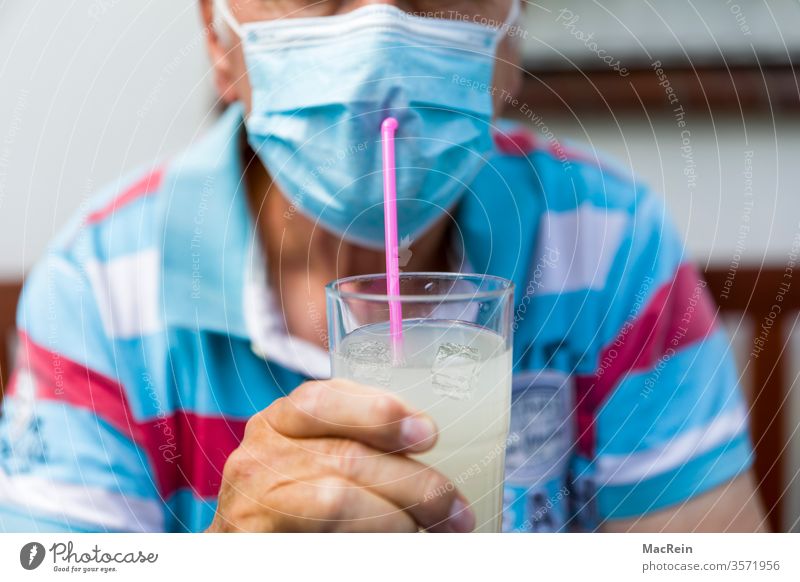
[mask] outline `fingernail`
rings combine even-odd
[[[414,450],[425,450],[430,446],[429,441],[435,436],[436,430],[435,426],[431,420],[424,416],[412,416],[404,419],[401,424],[401,438],[405,446]]]
[[[454,532],[459,533],[467,533],[473,531],[475,527],[475,516],[471,509],[460,499],[456,499],[452,504],[447,524],[451,527]]]

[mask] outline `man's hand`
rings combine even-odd
[[[430,417],[410,409],[392,394],[344,380],[305,383],[249,420],[241,446],[231,454],[225,465],[216,516],[208,531],[314,531],[414,532],[421,528],[431,531],[465,532],[474,529],[475,519],[465,500],[443,475],[404,454],[425,452],[435,444],[438,431]]]

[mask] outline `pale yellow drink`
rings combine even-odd
[[[426,412],[435,420],[440,431],[437,444],[430,452],[416,456],[419,460],[434,467],[450,479],[449,487],[455,487],[465,495],[476,515],[476,532],[501,532],[505,449],[509,426],[511,383],[511,353],[505,341],[497,334],[474,325],[454,321],[425,319],[405,321],[403,325],[402,353],[397,358],[393,355],[388,324],[376,324],[359,328],[344,338],[333,355],[333,375],[390,390],[413,406]]]

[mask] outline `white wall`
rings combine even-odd
[[[800,52],[800,38],[795,27],[800,20],[800,3],[794,0],[573,0],[532,0],[527,2],[524,25],[528,42],[525,47],[528,60],[540,66],[566,66],[569,62],[597,66],[597,57],[574,36],[579,31],[591,36],[598,46],[629,65],[638,61],[651,62],[657,58],[665,62],[690,59],[697,65],[709,62],[754,63],[756,51],[760,62],[786,62],[788,54]]]
[[[136,166],[178,151],[203,126],[212,101],[196,0],[70,0],[57,1],[0,2],[0,250],[0,277],[18,276],[38,258],[51,235],[85,200],[91,192]]]

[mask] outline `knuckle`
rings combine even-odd
[[[388,425],[393,425],[406,416],[406,411],[402,404],[395,398],[387,394],[382,394],[375,397],[370,407],[370,413],[373,420],[374,424],[380,427],[385,427]]]
[[[268,424],[268,419],[267,417],[269,408],[251,416],[247,421],[245,425],[244,438],[251,438],[265,428]],[[276,405],[277,401],[271,405],[271,407]]]
[[[352,478],[357,478],[361,472],[364,465],[364,459],[370,455],[369,449],[364,445],[356,441],[346,439],[342,439],[333,442],[331,452],[337,468],[341,474],[346,475]]]
[[[292,393],[289,398],[297,409],[310,416],[315,418],[319,416],[323,409],[326,390],[324,384],[317,382],[305,382],[296,388]]]
[[[313,503],[316,510],[315,512],[318,517],[329,522],[328,526],[332,528],[336,526],[334,522],[341,518],[344,512],[344,508],[350,495],[349,491],[352,486],[347,480],[336,477],[325,477],[317,482],[313,489]]]
[[[251,472],[252,460],[246,451],[241,446],[232,452],[226,460],[223,470],[223,474],[228,482],[238,482],[244,480]]]
[[[454,483],[449,479],[437,471],[430,469],[426,469],[420,477],[421,487],[421,502],[423,506],[434,508],[444,508],[443,510],[449,509],[449,504],[456,490]]]

